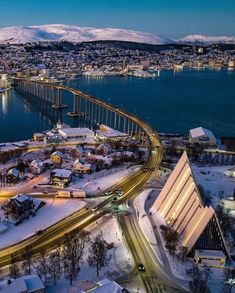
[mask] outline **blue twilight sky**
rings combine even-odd
[[[235,0],[0,0],[0,27],[16,25],[32,25],[56,23],[72,24],[81,26],[110,27],[132,29],[156,33],[170,37],[178,37],[190,34],[200,34],[223,35],[235,36]]]

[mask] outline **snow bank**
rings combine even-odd
[[[36,233],[35,231],[44,229],[54,224],[62,219],[79,210],[87,204],[85,202],[77,199],[41,199],[47,204],[40,209],[39,209],[35,217],[33,217],[21,223],[20,225],[16,226],[12,224],[5,224],[8,226],[8,230],[5,234],[1,235],[0,242],[0,249],[13,244],[29,237]],[[0,217],[3,217],[2,213]]]

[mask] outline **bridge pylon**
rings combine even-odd
[[[75,94],[74,93],[73,102],[73,110],[72,112],[68,112],[67,115],[71,117],[85,118],[83,117],[85,117],[85,113],[84,112],[80,112],[79,109],[79,96]]]
[[[67,108],[69,106],[67,105],[62,103],[62,92],[60,91],[64,90],[58,87],[56,87],[56,91],[57,91],[55,94],[55,104],[52,105],[52,108],[59,109]]]

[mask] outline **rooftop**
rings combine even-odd
[[[201,127],[199,127],[197,128],[191,129],[190,132],[192,138],[196,138],[202,136],[207,136],[211,138],[215,138],[214,134],[209,130],[205,128]]]

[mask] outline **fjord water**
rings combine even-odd
[[[148,122],[160,132],[187,133],[190,128],[201,126],[211,129],[217,137],[226,136],[235,136],[235,71],[230,71],[224,70],[186,70],[178,72],[168,71],[162,71],[159,78],[149,79],[130,77],[109,77],[95,78],[81,77],[74,81],[70,82],[70,85],[100,98],[139,116]],[[10,92],[7,98],[0,95],[0,141],[12,141],[31,137],[35,131],[41,131],[52,127],[55,120],[48,117],[46,113],[38,109],[37,106],[32,105],[14,92]],[[72,96],[66,94],[63,99],[71,107]],[[66,123],[73,124],[70,118],[66,117],[66,111],[63,112],[62,119]]]

